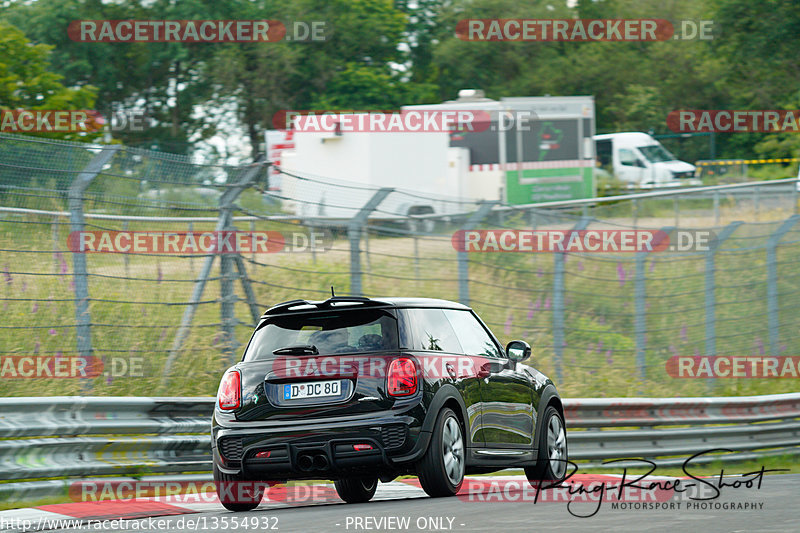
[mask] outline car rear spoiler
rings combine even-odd
[[[267,316],[292,312],[306,312],[310,310],[326,310],[331,308],[337,304],[352,304],[367,307],[390,306],[390,303],[359,296],[335,296],[323,301],[311,301],[298,299],[285,302],[276,305],[268,309],[263,316]]]

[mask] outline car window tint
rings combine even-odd
[[[441,351],[458,354],[463,353],[454,330],[441,309],[409,309],[409,315],[413,321],[414,332],[412,349],[419,350],[426,350]]]
[[[327,313],[303,313],[272,317],[254,333],[244,356],[244,361],[264,360],[276,357],[272,351],[282,348],[299,345],[314,345],[321,355],[344,353],[356,353],[387,350],[398,350],[398,334],[396,318],[385,310],[338,310]]]
[[[494,342],[481,323],[473,316],[471,312],[464,310],[444,310],[444,313],[451,323],[454,330],[458,332],[458,339],[466,355],[480,355],[497,358],[503,356]]]

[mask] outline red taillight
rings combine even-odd
[[[352,448],[356,451],[368,451],[373,449],[372,445],[368,444],[354,444]]]
[[[402,357],[392,361],[389,367],[387,383],[387,391],[390,396],[408,396],[414,394],[417,390],[418,383],[417,378],[417,369],[413,359]]]
[[[241,377],[238,371],[234,370],[226,373],[223,377],[218,390],[218,401],[220,409],[225,410],[232,410],[241,407]]]
[[[264,459],[265,458],[270,458],[271,452],[272,451],[264,451],[256,453],[255,457],[258,458]]]

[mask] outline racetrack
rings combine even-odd
[[[673,494],[669,503],[675,503],[674,509],[614,509],[611,501],[598,506],[597,501],[577,502],[568,507],[566,501],[532,501],[532,494],[519,477],[487,478],[470,478],[473,482],[484,479],[501,480],[500,490],[462,490],[457,498],[429,499],[416,485],[415,480],[397,481],[380,485],[373,501],[365,504],[344,504],[328,489],[319,492],[318,503],[308,504],[265,501],[258,509],[245,513],[230,513],[216,503],[189,504],[185,514],[144,519],[104,523],[103,531],[262,531],[272,530],[295,532],[398,531],[516,532],[520,531],[701,531],[705,533],[738,531],[777,532],[797,531],[800,526],[800,511],[797,505],[797,496],[800,492],[800,475],[766,475],[760,487],[723,487],[718,499],[690,502]],[[43,513],[39,508],[25,511],[8,511],[0,513],[0,520],[9,520],[12,513],[25,513],[35,523]],[[100,530],[85,519],[81,527],[55,528],[59,531]],[[95,510],[114,508],[113,502],[99,502]],[[751,506],[756,509],[729,509],[730,504]],[[637,499],[634,491],[630,506]]]

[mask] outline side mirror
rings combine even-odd
[[[514,340],[509,342],[506,348],[506,354],[511,361],[517,362],[521,362],[527,359],[531,356],[531,347],[527,342],[520,340]]]
[[[636,162],[636,166],[642,168],[646,168],[646,166],[644,162],[640,159],[637,159]]]

